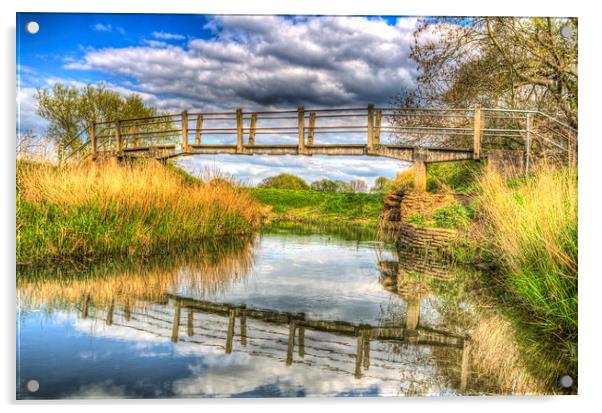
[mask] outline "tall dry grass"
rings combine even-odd
[[[528,325],[537,332],[536,337],[547,337],[559,343],[567,357],[576,365],[577,339],[577,277],[578,261],[577,170],[570,168],[558,169],[544,164],[527,177],[508,179],[492,169],[488,169],[479,180],[481,224],[491,253],[503,269],[500,273],[499,280],[510,296],[509,300],[529,315]]]
[[[123,166],[116,162],[75,164],[58,167],[48,164],[17,163],[17,262],[29,262],[57,258],[122,254],[147,254],[160,247],[204,238],[249,232],[259,226],[261,218],[261,206],[244,191],[226,180],[219,180],[208,178],[192,183],[155,161],[147,161]]]

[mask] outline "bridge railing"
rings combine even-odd
[[[483,151],[495,149],[524,151],[526,168],[533,157],[557,155],[571,163],[576,162],[577,130],[543,113],[536,111],[473,107],[465,109],[445,108],[401,108],[368,106],[364,107],[307,109],[302,106],[295,109],[260,111],[244,111],[240,108],[233,111],[216,112],[184,111],[179,114],[130,119],[121,119],[95,123],[82,136],[82,144],[70,153],[67,158],[81,159],[91,155],[95,157],[152,153],[157,157],[197,152],[205,148],[224,148],[233,153],[245,153],[246,148],[262,146],[296,148],[301,155],[307,148],[332,145],[347,146],[364,146],[369,152],[382,145],[394,145],[417,148],[448,148],[473,152],[473,159],[479,159]]]

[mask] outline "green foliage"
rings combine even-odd
[[[457,161],[455,162],[445,162],[429,164],[427,168],[427,190],[433,192],[437,192],[442,190],[446,187],[458,193],[467,193],[477,191],[476,181],[483,168],[483,163],[474,161]]]
[[[464,228],[468,226],[471,216],[470,211],[460,204],[455,202],[454,204],[440,208],[434,211],[432,215],[432,219],[435,227],[444,228]]]
[[[425,224],[425,220],[424,216],[418,214],[414,214],[407,218],[407,223],[413,224],[417,225],[422,226]]]
[[[389,179],[383,176],[378,176],[380,177],[377,177],[374,183],[374,184],[370,190],[370,192],[384,193],[386,187],[389,182]]]
[[[312,182],[310,186],[310,189],[314,191],[325,192],[337,192],[337,187],[338,189],[337,183],[331,180],[327,179],[323,179],[321,180]]]
[[[391,193],[395,192],[399,190],[408,190],[414,188],[414,178],[413,171],[411,168],[398,173],[397,173],[395,178],[387,181],[383,189],[383,193]]]
[[[135,93],[124,98],[118,93],[107,89],[101,84],[97,86],[90,85],[80,88],[57,83],[50,89],[38,89],[35,96],[37,102],[39,115],[49,121],[47,136],[56,142],[59,146],[59,150],[69,151],[75,149],[81,145],[82,139],[75,139],[79,131],[89,127],[95,122],[100,122],[112,120],[154,116],[159,114],[156,109],[145,105],[141,97]]]
[[[258,186],[258,188],[290,189],[293,190],[306,190],[310,189],[309,185],[301,178],[291,174],[283,173],[276,176],[265,178]]]
[[[329,222],[353,221],[376,226],[382,210],[382,196],[378,194],[350,193],[329,193],[313,191],[276,189],[272,188],[254,188],[250,190],[254,197],[263,205],[270,205],[278,220],[312,222]]]

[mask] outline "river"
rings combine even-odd
[[[249,239],[202,244],[154,258],[99,262],[91,264],[18,269],[17,360],[17,397],[21,399],[126,397],[131,398],[211,397],[372,396],[449,395],[462,394],[470,377],[463,359],[469,355],[465,344],[468,328],[450,320],[440,309],[453,305],[470,316],[470,307],[464,303],[451,303],[433,293],[424,283],[412,280],[403,269],[404,262],[389,243],[353,234],[319,233],[288,228],[271,228]]]

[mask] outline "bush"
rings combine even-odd
[[[482,171],[484,163],[473,161],[457,161],[451,162],[432,163],[427,166],[427,190],[435,192],[443,190],[447,187],[453,191],[462,193],[473,192],[477,189],[476,184],[478,177]]]
[[[321,180],[312,182],[310,186],[310,189],[315,191],[322,192],[327,192],[332,193],[337,192],[337,183],[331,180],[327,179],[323,179]]]
[[[435,227],[444,228],[464,228],[469,224],[471,216],[469,211],[465,207],[455,202],[454,204],[437,209],[433,212],[432,217]]]
[[[384,193],[391,193],[395,192],[399,190],[406,190],[414,188],[414,177],[413,168],[406,169],[407,170],[397,173],[395,178],[388,180],[384,187]]]
[[[295,190],[306,190],[310,189],[309,185],[301,178],[291,174],[285,173],[279,175],[271,177],[266,178],[257,186],[260,188],[288,189]]]

